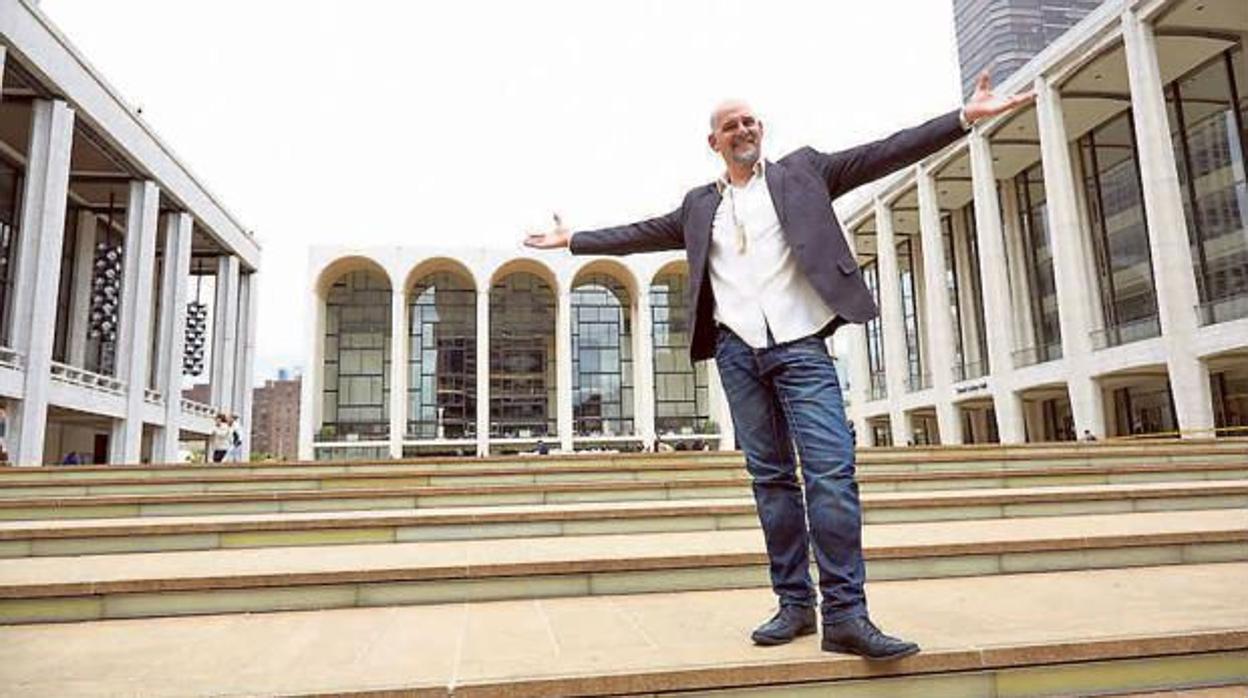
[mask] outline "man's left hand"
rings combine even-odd
[[[968,123],[972,124],[979,120],[1002,114],[1031,103],[1035,98],[1034,92],[1030,91],[1020,94],[1009,96],[999,96],[992,91],[989,71],[985,70],[978,77],[975,91],[963,108],[963,115]]]

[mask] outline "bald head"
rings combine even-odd
[[[746,101],[738,99],[728,99],[720,102],[716,106],[711,112],[709,124],[711,131],[715,131],[718,127],[721,120],[725,115],[738,111],[742,111],[753,114],[752,109]]]

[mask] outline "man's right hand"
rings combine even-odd
[[[525,246],[541,249],[550,249],[568,247],[571,237],[571,231],[564,226],[560,216],[557,213],[553,215],[554,227],[545,232],[533,232],[528,234],[524,241]]]

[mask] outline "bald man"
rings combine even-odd
[[[824,650],[854,654],[873,660],[893,660],[919,652],[918,644],[886,635],[870,621],[864,589],[865,572],[861,546],[861,515],[852,436],[846,423],[840,386],[825,340],[845,323],[865,323],[879,314],[833,210],[833,199],[957,142],[976,121],[1015,109],[1031,100],[1034,95],[996,96],[985,72],[965,107],[867,145],[828,154],[804,147],[773,162],[762,159],[763,123],[747,103],[728,100],[715,108],[710,118],[709,147],[721,156],[726,169],[716,181],[688,192],[679,208],[665,215],[623,226],[572,233],[556,215],[553,229],[526,237],[527,246],[544,249],[567,247],[577,255],[615,255],[686,249],[690,273],[687,302],[693,310],[692,360],[715,359],[729,405],[739,448],[743,451],[769,558],[771,584],[779,602],[779,611],[751,634],[757,645],[780,645],[817,631],[815,604],[821,599]],[[819,598],[809,574],[809,551],[813,550],[819,573]],[[795,452],[802,464],[802,483],[797,478]]]

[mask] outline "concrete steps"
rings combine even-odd
[[[338,610],[309,613],[248,614],[0,627],[0,684],[6,697],[253,695],[312,696],[669,696],[851,696],[855,698],[1053,696],[1122,694],[1191,686],[1244,685],[1248,654],[1248,564],[1236,563],[882,582],[869,585],[873,615],[885,629],[921,642],[924,653],[883,666],[819,651],[817,635],[774,649],[750,645],[748,631],[772,612],[774,600],[767,589],[751,589]]]
[[[396,481],[382,488],[370,481],[370,487],[357,489],[274,489],[253,491],[75,495],[63,496],[14,495],[0,498],[0,520],[173,516],[362,510],[424,509],[442,507],[559,504],[594,502],[712,499],[750,497],[748,477],[741,469],[724,469],[711,479],[671,477],[662,472],[597,473],[591,481],[503,483],[491,480],[450,485],[412,485]],[[1248,463],[1194,463],[1158,465],[1127,464],[1074,466],[1059,468],[1028,467],[859,474],[861,492],[937,491],[1173,482],[1248,480]]]
[[[1180,687],[1248,685],[1248,441],[863,451],[859,460],[872,614],[886,629],[923,642],[923,654],[882,666],[819,651],[816,637],[767,650],[750,645],[747,633],[772,611],[764,548],[740,454],[698,453],[396,462],[0,469],[0,580],[0,695],[447,695],[946,696],[1118,695]]]
[[[406,511],[361,511],[100,519],[67,519],[0,523],[0,558],[300,546],[665,532],[757,529],[758,523],[752,498],[441,508]],[[1221,481],[863,494],[864,518],[866,524],[1080,515],[1084,514],[1248,508],[1248,480]]]
[[[567,597],[764,586],[768,585],[761,531],[742,530],[312,547],[294,547],[6,560],[0,570],[0,622],[11,623],[439,603],[561,596]],[[903,579],[1248,560],[1248,511],[1236,510],[1168,512],[977,521],[868,525],[863,532],[871,580]]]

